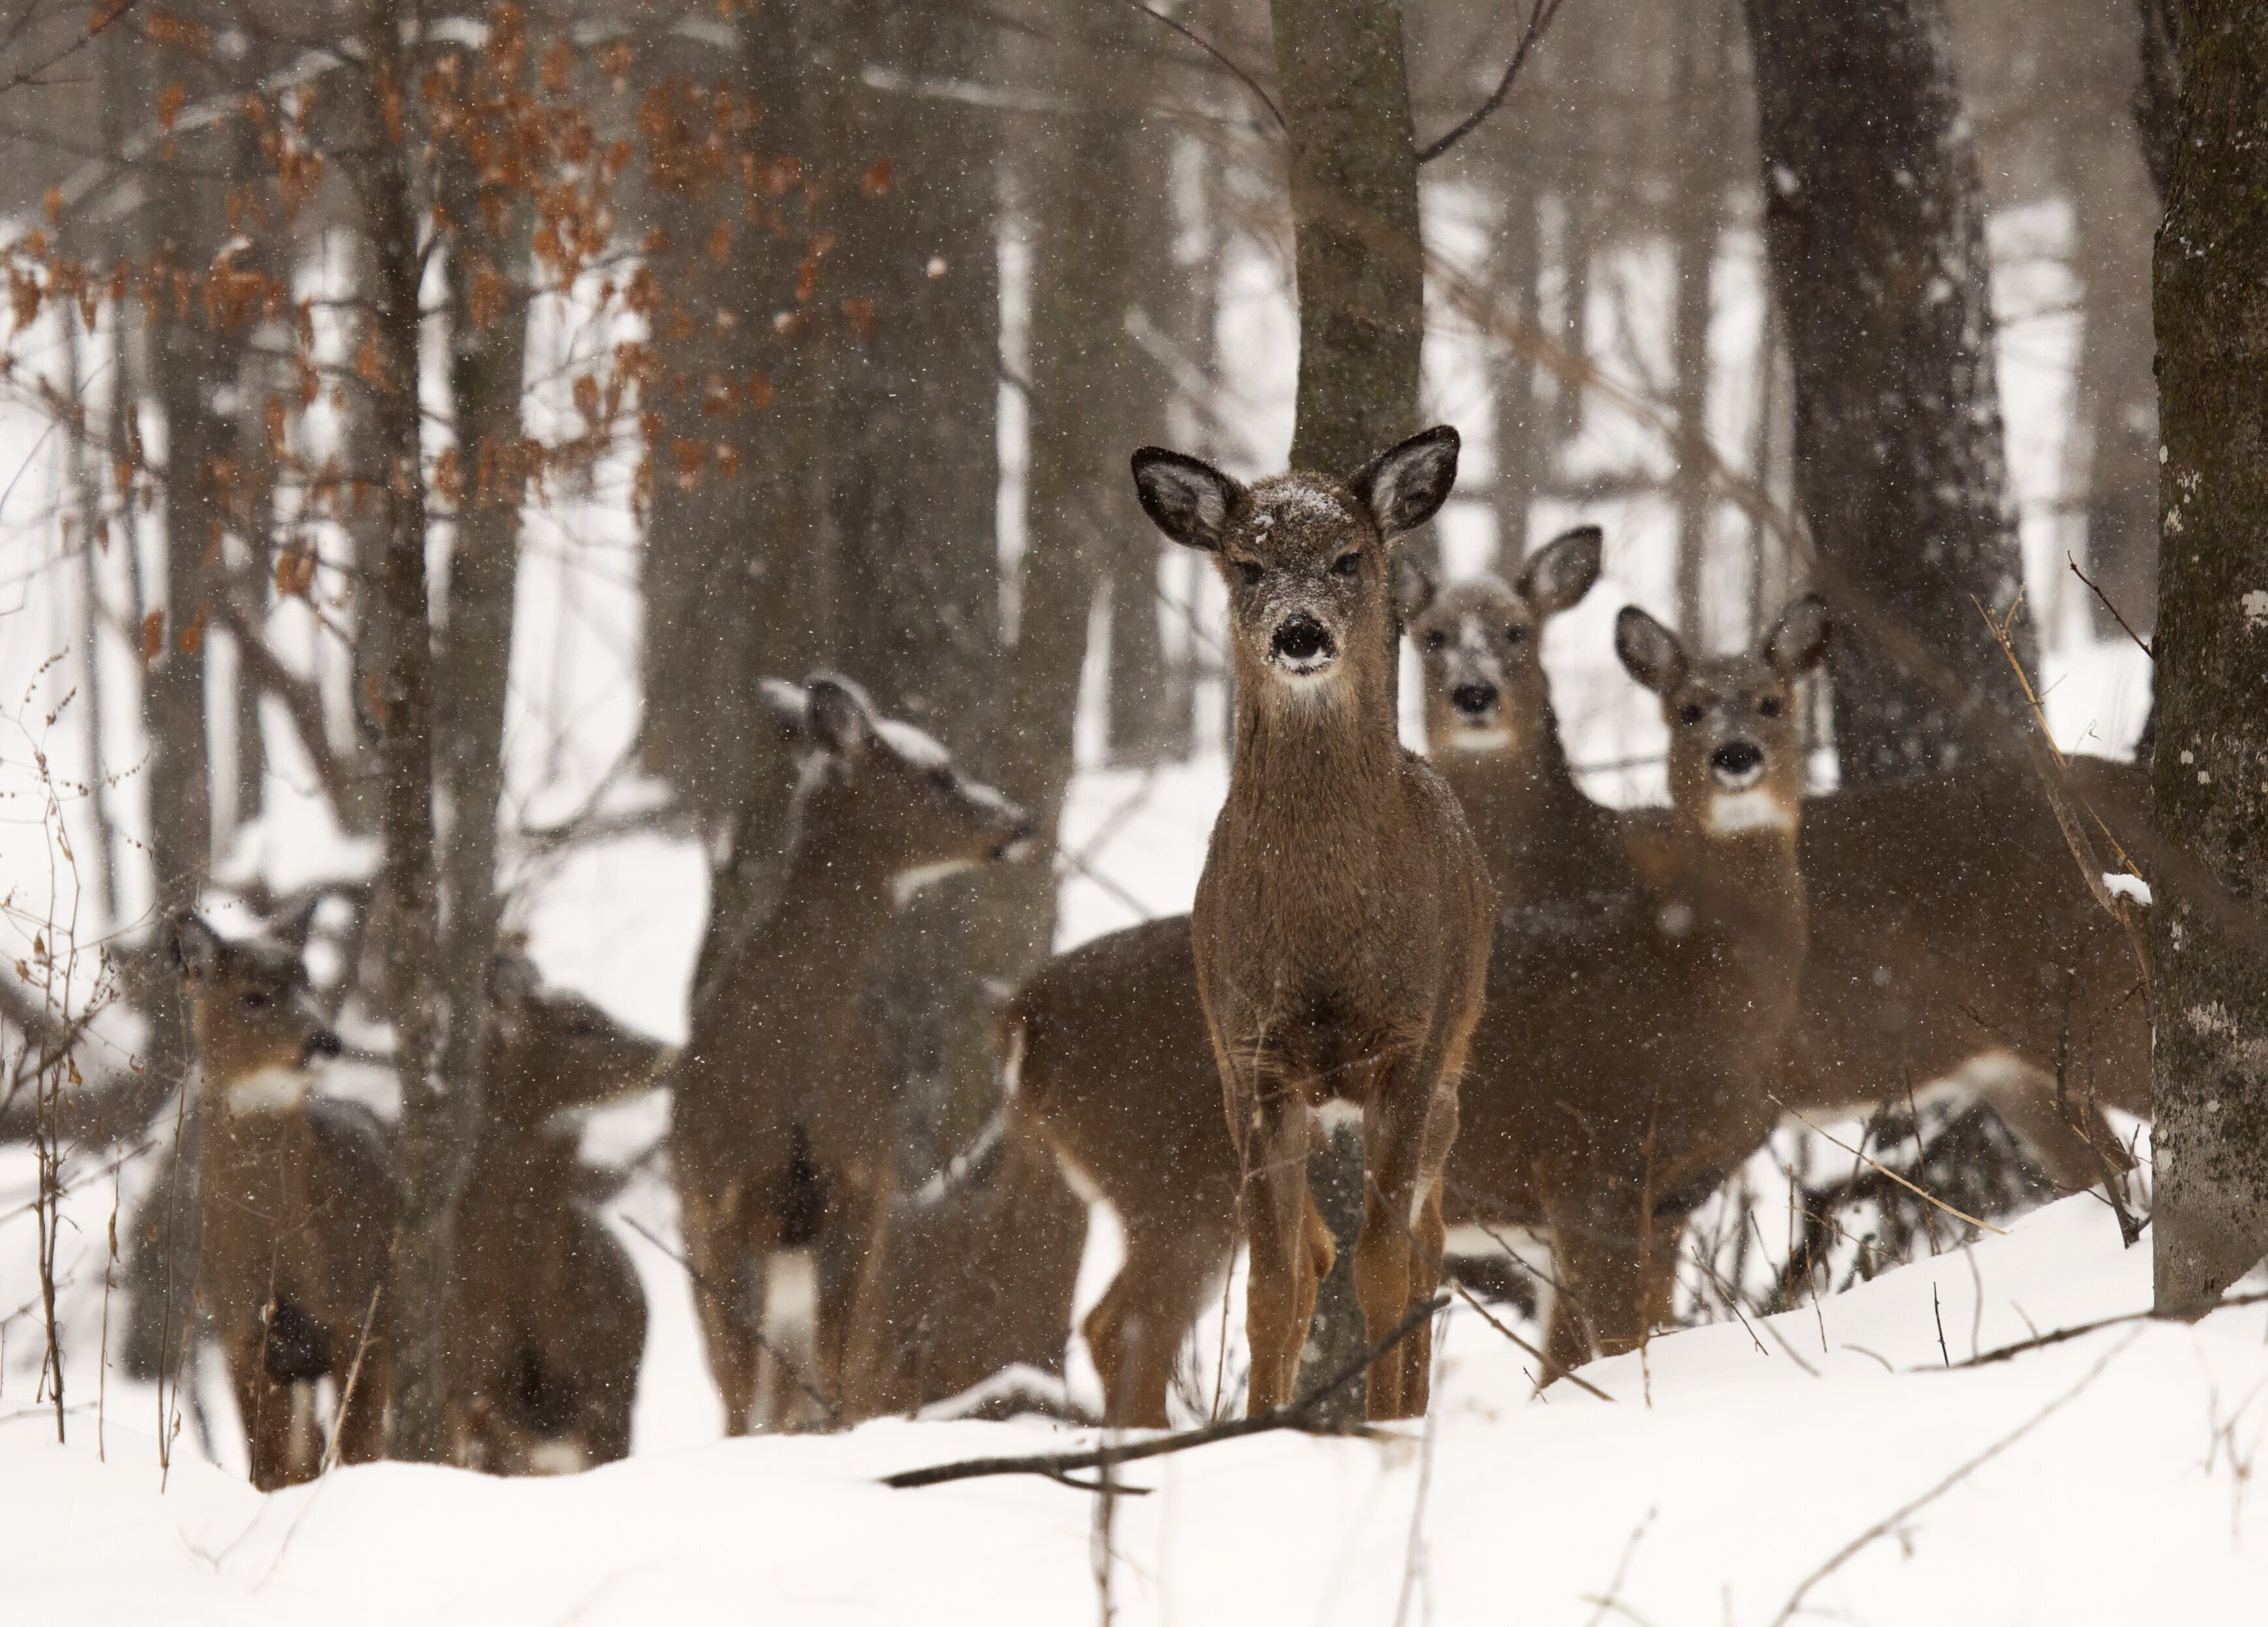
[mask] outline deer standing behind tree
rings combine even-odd
[[[759,1357],[772,1264],[787,1250],[810,1248],[816,1276],[816,1385],[850,1417],[860,1413],[875,1339],[860,1335],[897,1179],[897,1108],[878,1046],[860,1006],[895,917],[923,887],[957,871],[1021,855],[1031,832],[1027,816],[996,791],[959,772],[944,747],[909,724],[877,717],[863,692],[846,680],[821,675],[802,690],[768,685],[776,709],[787,710],[806,749],[790,811],[779,897],[765,923],[739,938],[695,1007],[688,1043],[673,1069],[672,1163],[707,1355],[733,1435],[758,1426]],[[799,1419],[803,1403],[776,1360],[764,1417],[776,1428]]]
[[[616,1022],[586,999],[541,987],[534,966],[520,954],[498,955],[490,979],[489,1066],[484,1079],[483,1123],[458,1215],[458,1279],[451,1343],[459,1460],[470,1467],[506,1474],[569,1472],[628,1455],[631,1408],[646,1336],[646,1304],[630,1255],[591,1207],[591,1176],[578,1158],[583,1112],[652,1085],[666,1048]]]
[[[196,1281],[178,1286],[209,1307],[231,1373],[255,1485],[265,1491],[314,1478],[326,1451],[315,1419],[315,1384],[328,1377],[341,1398],[332,1425],[342,1461],[372,1461],[384,1454],[391,1349],[387,1314],[380,1300],[396,1211],[392,1161],[385,1130],[365,1108],[314,1093],[314,1060],[339,1054],[340,1042],[312,1003],[302,959],[306,918],[276,938],[228,941],[192,912],[175,918],[171,938],[189,1010],[204,1125],[199,1152]]]
[[[1239,1160],[1242,1211],[1252,1254],[1247,1316],[1253,1412],[1289,1402],[1320,1279],[1330,1270],[1333,1245],[1308,1194],[1305,1167],[1314,1115],[1335,1100],[1361,1107],[1366,1204],[1353,1270],[1367,1334],[1378,1339],[1434,1287],[1442,1243],[1440,1174],[1457,1128],[1457,1083],[1484,996],[1493,902],[1484,866],[1454,799],[1435,772],[1396,740],[1392,585],[1395,544],[1435,514],[1454,485],[1459,439],[1446,425],[1413,436],[1343,480],[1298,470],[1246,487],[1197,460],[1151,447],[1136,453],[1132,470],[1145,510],[1171,541],[1212,554],[1226,589],[1237,701],[1229,792],[1212,834],[1191,920],[1197,980]],[[1373,1419],[1419,1416],[1427,1403],[1431,1343],[1423,1329],[1370,1365],[1366,1408]]]

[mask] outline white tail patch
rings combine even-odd
[[[1770,791],[1759,789],[1734,793],[1718,792],[1711,797],[1708,830],[1714,836],[1732,836],[1761,829],[1793,830],[1796,823],[1795,813]]]
[[[313,1074],[306,1069],[271,1067],[260,1070],[229,1085],[223,1093],[224,1106],[233,1115],[247,1116],[285,1113],[298,1108],[313,1085]]]
[[[564,1439],[549,1439],[536,1444],[526,1454],[526,1472],[535,1476],[556,1476],[580,1473],[588,1466],[586,1454],[579,1443]]]

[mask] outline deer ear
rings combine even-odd
[[[1237,482],[1199,460],[1156,447],[1145,447],[1133,453],[1131,468],[1138,496],[1145,513],[1169,539],[1182,545],[1206,551],[1219,551],[1231,513],[1245,489]]]
[[[282,918],[270,928],[270,935],[280,944],[291,950],[296,956],[304,957],[311,938],[315,918],[327,895],[319,893],[291,915]]]
[[[1594,525],[1567,530],[1532,556],[1520,576],[1516,588],[1540,615],[1551,615],[1572,607],[1587,594],[1601,575],[1602,554],[1602,531]]]
[[[806,686],[806,721],[813,745],[842,758],[853,760],[863,753],[874,730],[871,704],[858,686],[844,679],[825,674],[814,676]]]
[[[1459,434],[1452,426],[1440,425],[1419,433],[1382,453],[1348,482],[1351,490],[1366,504],[1385,537],[1390,541],[1421,526],[1438,512],[1454,487],[1461,444]]]
[[[799,687],[777,678],[764,678],[759,684],[761,701],[777,733],[781,745],[793,747],[806,742],[807,733],[807,707],[806,692]]]
[[[1625,606],[1617,615],[1615,636],[1616,652],[1631,674],[1646,688],[1665,696],[1675,689],[1683,680],[1687,666],[1686,656],[1675,633],[1638,607]]]
[[[1432,575],[1414,556],[1404,551],[1397,556],[1395,566],[1395,587],[1400,615],[1406,622],[1423,615],[1435,600],[1438,590]]]
[[[221,939],[210,925],[193,911],[185,911],[174,917],[170,927],[171,951],[185,981],[194,983],[208,982],[215,975],[223,947]]]
[[[1792,679],[1815,669],[1825,657],[1830,643],[1831,624],[1825,602],[1816,595],[1806,595],[1788,604],[1765,642],[1764,658],[1781,675]]]

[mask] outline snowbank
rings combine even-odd
[[[2195,1327],[2129,1321],[1997,1363],[1944,1369],[2042,1331],[2134,1312],[2147,1303],[2147,1249],[2122,1250],[2109,1211],[2080,1195],[1977,1244],[1750,1329],[1733,1322],[1660,1337],[1647,1352],[1587,1369],[1612,1405],[1563,1384],[1531,1401],[1520,1354],[1465,1310],[1449,1316],[1430,1455],[1419,1425],[1381,1442],[1270,1435],[1130,1467],[1116,1515],[1114,1591],[1123,1623],[1393,1622],[1417,1540],[1411,1622],[1771,1623],[1813,1573],[1802,1613],[1864,1623],[2212,1623],[2257,1620],[2268,1564],[2268,1513],[2248,1506],[2248,1472],[2268,1425],[2268,1307],[2227,1310]],[[1093,1498],[1028,1476],[899,1493],[877,1483],[890,1470],[961,1457],[1079,1444],[1085,1434],[1034,1424],[876,1424],[840,1437],[759,1439],[652,1454],[568,1481],[504,1483],[453,1470],[379,1464],[269,1498],[184,1453],[161,1491],[152,1442],[110,1420],[100,1461],[91,1410],[75,1414],[69,1447],[18,1391],[0,1426],[0,1567],[12,1617],[82,1623],[770,1621],[1061,1623],[1095,1616]]]

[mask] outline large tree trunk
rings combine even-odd
[[[442,988],[436,972],[439,935],[434,815],[434,676],[426,563],[427,518],[417,397],[420,339],[418,221],[402,108],[387,98],[411,83],[394,0],[373,0],[364,20],[364,151],[356,179],[369,239],[368,336],[379,363],[369,386],[372,460],[384,526],[373,579],[391,657],[379,679],[381,896],[387,926],[386,975],[402,1107],[399,1138],[400,1217],[387,1307],[394,1337],[393,1453],[409,1461],[441,1461],[446,1454],[447,1321],[456,1199],[475,1128],[476,1099],[446,1094],[436,1074],[439,1043],[449,1029],[446,1000],[479,1010],[479,991]]]
[[[1725,212],[1727,181],[1722,158],[1731,93],[1724,67],[1728,6],[1691,0],[1678,46],[1670,227],[1674,279],[1671,317],[1672,401],[1677,436],[1671,490],[1679,522],[1676,583],[1678,625],[1690,650],[1712,647],[1704,619],[1703,593],[1711,519],[1714,508],[1707,418],[1711,377],[1709,345],[1714,267]]]
[[[1423,333],[1423,275],[1415,147],[1398,0],[1275,0],[1271,15],[1288,140],[1300,337],[1292,466],[1342,476],[1415,430]],[[1337,1262],[1320,1286],[1302,1373],[1330,1373],[1365,1349],[1364,1322],[1352,1283],[1354,1248],[1365,1211],[1359,1133],[1350,1129],[1333,1135],[1309,1163],[1310,1190],[1337,1248]],[[1357,1380],[1329,1402],[1331,1417],[1356,1420],[1365,1416],[1363,1385]]]
[[[2154,1264],[2157,1308],[2174,1314],[2201,1311],[2268,1251],[2268,962],[2258,946],[2264,862],[2268,862],[2268,790],[2259,769],[2268,744],[2268,204],[2260,185],[2260,139],[2268,128],[2268,8],[2220,0],[2189,0],[2180,16],[2183,112],[2155,256],[2155,318],[2163,448],[2154,798],[2156,828],[2228,895],[2206,902],[2163,887],[2152,913],[2155,975]]]
[[[513,637],[521,506],[525,488],[521,413],[527,325],[530,201],[513,181],[483,174],[478,155],[488,148],[471,130],[446,136],[436,162],[439,201],[451,230],[446,261],[450,347],[449,379],[459,474],[439,666],[444,677],[434,766],[450,814],[441,865],[447,909],[443,964],[452,1008],[440,1061],[440,1085],[456,1123],[477,1123],[487,1071],[487,989],[501,913],[496,882],[498,806],[504,783],[503,753]],[[515,93],[525,76],[526,36],[497,21],[469,77],[475,106]],[[503,132],[482,130],[498,151],[508,151]]]
[[[1845,784],[1897,779],[1988,750],[2025,711],[2019,684],[1984,617],[2008,618],[2011,644],[2029,669],[2036,666],[2032,622],[2019,605],[2022,568],[2007,487],[1995,370],[1982,186],[1954,74],[1941,0],[1746,0],[1756,72],[1771,283],[1786,326],[1796,383],[1796,467],[1800,507],[1815,547],[1819,578],[1841,621],[1833,660],[1837,731]]]
[[[830,354],[827,512],[833,521],[828,648],[885,710],[938,734],[975,773],[990,775],[1002,691],[998,553],[999,321],[998,115],[931,88],[975,77],[990,39],[979,21],[952,10],[856,0],[828,11],[822,37],[832,63],[824,136],[828,167],[867,194],[821,272],[821,300],[843,330]],[[982,981],[995,971],[963,953],[973,896],[965,884],[929,887],[899,921],[880,975],[880,1028],[893,1071],[904,1085],[908,1170],[918,1180],[955,1122],[970,1128],[991,1075]]]

